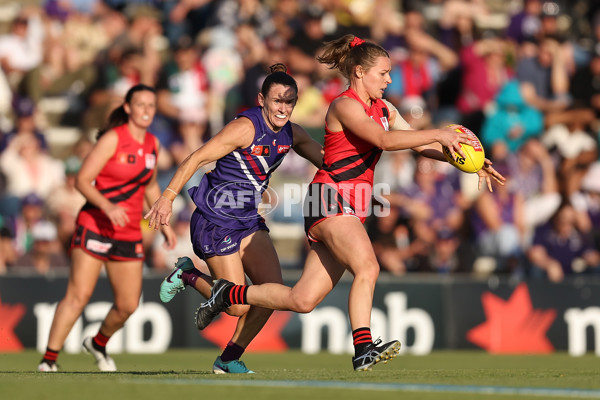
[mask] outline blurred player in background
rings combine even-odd
[[[391,151],[411,148],[430,158],[445,161],[440,145],[448,146],[454,159],[457,152],[464,157],[460,143],[470,143],[468,136],[450,128],[413,131],[390,105],[381,99],[390,79],[391,62],[388,53],[380,45],[365,41],[353,35],[346,35],[338,39],[327,43],[318,61],[340,71],[351,85],[333,101],[326,116],[326,129],[323,166],[319,169],[309,187],[304,207],[305,229],[311,245],[301,278],[292,288],[279,284],[243,286],[220,280],[213,286],[211,298],[198,309],[196,323],[201,330],[220,312],[235,304],[250,304],[267,308],[305,313],[312,311],[334,287],[346,270],[354,276],[349,296],[349,314],[355,351],[352,361],[355,371],[368,370],[375,364],[395,356],[401,347],[397,339],[382,344],[380,339],[373,341],[370,328],[373,295],[380,268],[371,243],[363,224],[369,212],[372,193],[374,168],[383,150]],[[478,172],[480,185],[485,180],[490,191],[492,178],[502,185],[504,180],[491,166],[487,159],[484,168]]]
[[[72,239],[71,250],[72,265],[65,297],[58,303],[51,328],[46,352],[38,367],[39,372],[56,372],[58,368],[56,362],[59,353],[70,331],[91,297],[104,264],[114,295],[114,302],[95,337],[84,338],[83,348],[94,356],[100,371],[117,371],[113,360],[106,352],[106,344],[115,332],[122,328],[128,318],[138,306],[142,288],[142,276],[144,253],[142,242],[141,223],[144,204],[150,204],[160,196],[160,189],[156,181],[156,162],[160,142],[146,130],[153,120],[156,109],[156,94],[152,87],[140,84],[129,89],[125,96],[124,103],[110,114],[107,126],[99,131],[97,143],[86,158],[77,176],[77,188],[88,200],[77,216],[77,227]],[[175,247],[175,235],[171,228],[165,225],[161,228],[166,240],[166,247]]]

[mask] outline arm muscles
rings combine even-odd
[[[389,151],[407,149],[429,144],[436,142],[436,130],[413,131],[409,130],[386,131],[381,126],[366,115],[361,105],[355,100],[347,98],[339,98],[333,103],[330,112],[327,117],[328,126],[335,131],[334,125],[340,125],[345,128],[351,130],[355,135],[368,142],[384,150]]]
[[[323,153],[322,146],[316,141],[300,126],[296,124],[292,124],[293,134],[293,148],[296,153],[302,157],[308,160],[318,168],[321,167],[323,160]]]
[[[114,130],[110,130],[103,135],[92,149],[85,159],[77,176],[76,181],[76,187],[85,197],[90,202],[103,210],[112,205],[108,199],[97,190],[93,183],[110,158],[114,155],[118,144],[118,136]]]
[[[251,121],[246,118],[239,118],[229,123],[214,137],[187,157],[178,168],[168,186],[172,190],[178,193],[199,168],[209,163],[217,160],[237,149],[246,147],[250,145],[254,137],[254,127]]]

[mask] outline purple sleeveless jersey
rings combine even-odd
[[[255,136],[252,144],[247,148],[235,150],[218,160],[215,168],[204,176],[199,185],[190,189],[189,194],[203,217],[222,227],[237,229],[250,228],[263,218],[256,211],[260,203],[262,194],[267,188],[272,173],[280,164],[293,145],[293,135],[290,121],[277,134],[268,128],[262,116],[261,107],[254,107],[239,114],[237,118],[244,117],[251,120],[255,129]]]

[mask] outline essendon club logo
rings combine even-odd
[[[261,156],[266,157],[270,156],[270,146],[268,145],[256,145],[252,150],[251,154],[257,156]]]
[[[120,153],[117,156],[117,162],[121,164],[135,164],[136,162],[136,154]]]
[[[290,148],[290,145],[279,145],[277,148],[277,152],[280,154],[289,152]]]

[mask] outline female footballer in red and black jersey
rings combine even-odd
[[[114,295],[114,302],[95,337],[86,337],[83,342],[84,349],[95,357],[98,368],[102,371],[116,371],[116,366],[112,358],[106,354],[106,345],[111,336],[123,326],[128,318],[137,308],[141,294],[144,251],[142,243],[141,222],[144,204],[152,204],[161,194],[156,179],[156,166],[159,142],[147,129],[152,122],[156,109],[156,94],[153,88],[141,84],[133,87],[126,94],[124,104],[111,113],[107,127],[99,131],[97,142],[84,161],[77,178],[77,187],[88,201],[79,212],[70,251],[72,263],[65,297],[58,304],[50,331],[47,350],[37,370],[44,372],[57,371],[56,360],[67,336],[91,297],[103,266],[105,266]],[[166,225],[161,228],[169,248],[175,247],[176,236],[170,227]]]

